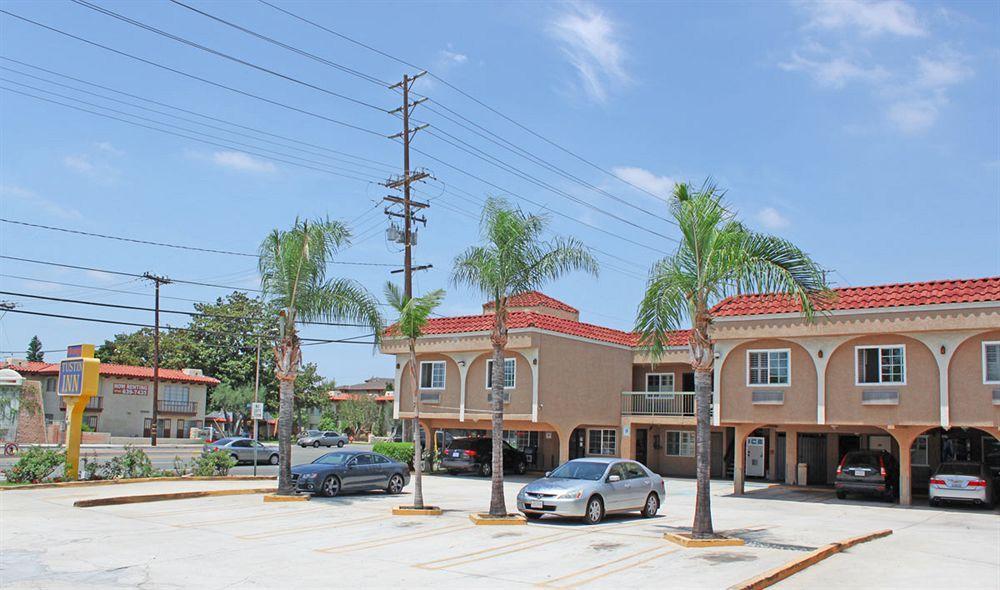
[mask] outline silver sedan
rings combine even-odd
[[[202,452],[223,451],[230,455],[237,463],[248,462],[253,463],[256,459],[257,463],[265,462],[276,466],[279,461],[279,452],[277,447],[264,445],[252,439],[239,437],[229,437],[204,445]]]
[[[322,446],[331,447],[335,446],[341,448],[350,442],[348,436],[334,431],[319,431],[315,434],[310,434],[298,439],[297,444],[304,448],[308,446],[318,447]]]
[[[517,500],[518,509],[529,519],[538,519],[547,514],[570,517],[580,517],[588,524],[597,524],[609,513],[640,511],[643,517],[649,518],[654,517],[665,498],[665,484],[662,478],[638,462],[613,458],[586,458],[572,460],[526,486],[518,493]]]

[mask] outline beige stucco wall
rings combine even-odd
[[[939,392],[937,364],[931,351],[919,341],[904,335],[892,335],[872,335],[852,339],[840,345],[830,356],[826,374],[826,417],[828,424],[908,425],[939,424]],[[887,345],[905,344],[905,385],[855,385],[855,347],[862,345]],[[895,390],[899,392],[899,405],[862,405],[861,400],[862,391],[875,389]]]
[[[419,387],[420,371],[420,361],[446,361],[445,389],[429,389],[424,391],[428,393],[440,393],[440,403],[421,402],[421,412],[433,412],[438,411],[450,413],[457,413],[460,405],[461,391],[461,384],[459,367],[455,361],[446,355],[438,353],[417,354],[417,382]],[[412,412],[413,402],[411,379],[409,372],[409,360],[403,364],[400,381],[399,394],[399,407],[401,412]]]
[[[633,364],[632,373],[632,391],[646,391],[646,375],[654,373],[659,374],[668,373],[674,375],[674,391],[679,392],[683,391],[683,383],[682,374],[693,371],[689,363],[658,363],[654,364],[644,363]]]
[[[992,404],[992,391],[1000,388],[1000,384],[985,384],[984,379],[983,354],[982,342],[987,341],[1000,341],[1000,329],[977,335],[966,340],[957,347],[950,362],[948,374],[950,419],[953,426],[993,426],[1000,427],[1000,405]]]
[[[722,409],[721,421],[728,423],[808,423],[817,421],[817,371],[809,354],[801,345],[789,340],[761,339],[739,345],[727,355],[722,367],[719,391]],[[789,349],[789,386],[771,385],[748,387],[747,382],[747,351],[761,349]],[[780,405],[752,404],[752,394],[753,390],[784,391],[784,403]]]
[[[515,388],[505,390],[509,395],[511,401],[504,406],[504,412],[514,414],[530,414],[532,410],[533,371],[530,363],[520,352],[507,350],[504,358],[514,358],[516,362],[515,377]],[[491,407],[487,400],[486,375],[488,362],[493,356],[491,351],[478,356],[469,366],[466,381],[466,412],[480,414],[488,413]]]

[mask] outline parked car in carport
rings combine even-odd
[[[527,518],[535,520],[547,514],[568,517],[580,517],[588,524],[597,524],[609,513],[639,511],[643,517],[650,518],[655,516],[666,495],[665,484],[662,477],[635,461],[612,458],[587,458],[571,460],[524,487],[517,495],[517,507]]]
[[[308,446],[319,447],[323,446],[327,447],[331,447],[335,446],[341,448],[350,442],[347,435],[341,434],[334,431],[317,431],[317,434],[310,434],[297,440],[297,444],[304,448]]]
[[[203,454],[215,450],[227,452],[237,463],[248,462],[253,463],[256,458],[257,463],[266,462],[276,466],[279,461],[279,452],[277,447],[264,445],[259,442],[249,438],[237,437],[227,437],[204,445]]]
[[[382,489],[391,494],[399,494],[409,481],[409,469],[406,464],[390,459],[378,453],[363,451],[335,451],[324,455],[307,464],[297,465],[292,468],[292,480],[298,491],[330,497],[346,492]]]
[[[992,507],[996,498],[995,491],[995,483],[991,470],[981,463],[971,462],[947,462],[940,465],[929,480],[929,501],[932,506],[936,506],[946,502],[961,502]]]
[[[890,500],[898,496],[899,468],[895,458],[889,452],[882,450],[861,450],[849,452],[844,455],[836,471],[835,489],[837,498],[842,499],[846,498],[849,493],[862,495],[877,496]]]
[[[484,477],[492,476],[492,438],[468,437],[470,438],[457,438],[451,441],[450,445],[441,452],[441,466],[452,475],[463,472],[468,473],[476,473]],[[505,441],[503,441],[503,466],[505,471],[510,470],[517,474],[524,474],[527,469],[527,455]]]

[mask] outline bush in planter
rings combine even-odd
[[[392,459],[407,464],[412,470],[413,466],[414,444],[411,442],[378,442],[373,445],[373,451],[381,454]],[[430,453],[424,452],[424,459],[426,460]]]
[[[60,467],[65,465],[66,457],[64,450],[39,447],[28,447],[21,455],[17,462],[5,472],[7,481],[13,483],[38,483],[47,479]]]
[[[148,456],[140,449],[135,448],[130,445],[126,445],[124,454],[112,458],[104,467],[104,476],[108,479],[125,479],[154,477],[156,473]]]
[[[194,476],[223,476],[228,475],[229,470],[236,465],[237,461],[230,455],[226,452],[218,449],[200,455],[193,458],[191,471]]]

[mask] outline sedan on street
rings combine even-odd
[[[272,465],[277,465],[279,461],[278,447],[264,445],[259,442],[249,438],[237,437],[227,437],[204,445],[203,452],[210,452],[216,450],[227,452],[238,463],[246,462],[253,463],[256,459],[257,463],[266,462]]]
[[[581,517],[586,524],[598,524],[607,514],[638,510],[644,518],[655,516],[666,494],[663,478],[638,462],[613,458],[598,458],[572,459],[539,479],[525,486],[517,495],[517,507],[528,519],[536,520],[547,514],[570,517]]]
[[[932,506],[936,506],[946,501],[965,502],[992,507],[994,499],[994,488],[992,474],[988,468],[981,463],[971,462],[948,462],[941,464],[930,479],[929,484],[929,501]]]
[[[292,468],[292,480],[298,491],[330,497],[347,492],[381,489],[390,494],[399,494],[409,481],[409,469],[406,464],[390,459],[378,453],[363,451],[335,451],[321,456],[308,464],[297,465]]]
[[[297,444],[302,447],[312,446],[317,448],[321,446],[330,447],[334,446],[341,448],[348,444],[349,440],[347,435],[342,434],[332,431],[320,431],[315,434],[311,434],[298,439]]]

